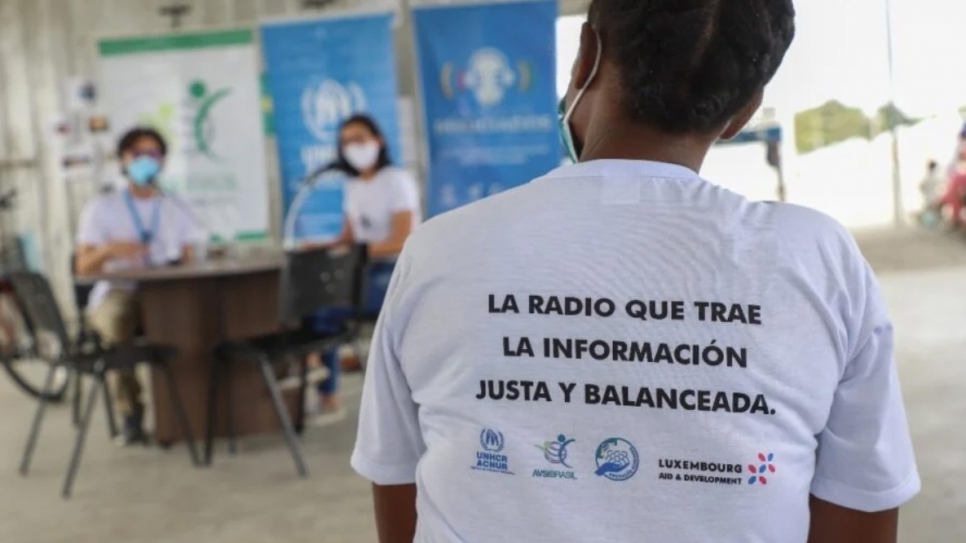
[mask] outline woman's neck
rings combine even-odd
[[[580,157],[581,162],[603,159],[618,159],[643,160],[680,165],[699,173],[706,156],[719,134],[670,133],[641,123],[629,121],[621,103],[604,98],[590,101],[586,107],[590,108],[587,114],[591,120],[585,131],[585,144]]]
[[[687,135],[670,135],[643,128],[621,126],[602,130],[599,136],[585,149],[580,158],[582,162],[600,159],[619,159],[644,160],[681,165],[695,172],[699,172],[713,140],[705,137],[698,137]]]
[[[370,181],[374,179],[377,175],[379,171],[378,167],[359,173],[359,178],[365,181]]]

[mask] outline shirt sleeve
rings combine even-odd
[[[378,485],[398,485],[415,483],[417,465],[425,450],[425,446],[418,421],[418,407],[414,400],[399,358],[399,344],[394,332],[397,327],[395,318],[398,314],[406,269],[404,252],[397,265],[386,296],[386,301],[375,330],[367,367],[361,407],[357,439],[350,463],[358,474]]]
[[[103,217],[98,200],[94,200],[87,205],[82,213],[78,227],[77,240],[77,245],[103,246],[107,244],[109,240],[108,234],[104,226]]]
[[[857,339],[836,391],[826,427],[820,435],[815,476],[810,491],[818,498],[843,507],[864,512],[878,512],[898,507],[916,495],[921,489],[894,357],[893,329],[871,269],[862,261],[864,277],[856,282],[854,291],[864,292],[864,302],[858,314]]]
[[[391,212],[396,213],[411,211],[416,212],[419,208],[419,191],[415,179],[407,172],[400,169],[394,179],[392,190]]]

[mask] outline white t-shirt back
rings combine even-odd
[[[158,210],[157,233],[153,231],[148,260],[138,259],[130,261],[114,259],[105,263],[104,272],[138,268],[150,265],[164,265],[171,260],[180,258],[183,247],[196,241],[196,228],[188,210],[187,203],[173,196],[144,199],[133,198],[132,202],[140,218],[142,227],[150,231],[154,227],[153,220],[156,205]],[[125,189],[120,189],[98,196],[87,205],[81,217],[77,239],[79,245],[103,246],[113,242],[138,242],[141,237],[141,232],[131,213],[125,197]],[[133,283],[100,281],[96,284],[89,301],[88,310],[96,308],[111,289],[132,290],[137,287]]]
[[[351,464],[363,476],[381,485],[417,483],[418,542],[505,541],[615,541],[695,543],[803,543],[809,529],[809,494],[854,510],[875,511],[897,507],[915,495],[920,487],[893,357],[892,329],[875,280],[848,232],[818,212],[791,205],[750,202],[678,166],[635,161],[596,161],[562,168],[533,183],[433,219],[411,237],[398,263],[374,338],[366,378],[359,432]]]
[[[354,178],[345,183],[344,210],[351,226],[355,240],[362,243],[376,243],[385,241],[389,238],[393,216],[398,213],[410,211],[414,213],[414,227],[422,221],[418,186],[414,178],[405,170],[394,167],[386,167],[379,171],[373,179],[366,181]]]

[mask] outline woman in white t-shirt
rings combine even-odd
[[[795,205],[752,201],[703,179],[698,172],[716,141],[735,137],[761,107],[766,86],[779,67],[794,35],[794,0],[592,0],[560,114],[561,131],[569,156],[578,161],[519,187],[435,217],[412,235],[401,255],[371,345],[352,467],[372,483],[380,543],[427,542],[840,543],[896,543],[899,508],[921,488],[895,364],[892,325],[875,277],[849,233],[825,215]]]
[[[375,121],[367,115],[357,114],[345,121],[340,129],[340,145],[337,167],[348,175],[350,179],[345,188],[344,208],[346,220],[340,242],[345,243],[363,243],[368,245],[370,259],[381,262],[394,261],[401,251],[404,243],[414,228],[422,220],[419,193],[416,181],[410,173],[392,164],[388,147],[381,130]]]
[[[367,244],[370,263],[365,313],[375,317],[381,308],[396,260],[406,240],[422,218],[419,193],[416,181],[410,173],[393,165],[385,138],[378,124],[369,115],[357,114],[344,121],[340,129],[339,153],[335,168],[349,175],[344,194],[345,225],[337,244]],[[336,353],[322,353],[322,361],[329,370],[329,378],[319,386],[322,416],[330,413],[342,414],[342,404],[337,394],[339,369]],[[338,328],[339,322],[345,318],[344,311],[334,309],[321,311],[314,320],[314,327],[321,331]],[[317,366],[320,362],[317,356],[309,365]],[[316,417],[317,422],[334,417]]]

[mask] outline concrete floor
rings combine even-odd
[[[19,457],[34,404],[0,377],[0,539],[2,543],[110,542],[141,543],[233,543],[374,542],[368,484],[354,476],[346,462],[353,442],[356,409],[361,381],[357,375],[346,379],[346,391],[353,413],[344,423],[308,432],[303,448],[313,475],[308,481],[299,480],[281,440],[274,438],[245,441],[238,457],[230,457],[222,450],[212,469],[192,470],[185,450],[178,448],[165,452],[153,449],[120,449],[108,442],[102,416],[92,431],[72,502],[62,502],[58,490],[66,467],[71,436],[67,410],[59,407],[50,412],[29,479],[17,475]],[[903,233],[871,233],[859,235],[865,253],[878,272],[896,324],[902,378],[924,486],[923,493],[902,512],[902,543],[936,543],[962,540],[966,527],[966,471],[966,435],[961,424],[966,408],[966,395],[960,391],[966,382],[966,319],[961,292],[966,292],[966,241],[949,235],[910,230]]]

